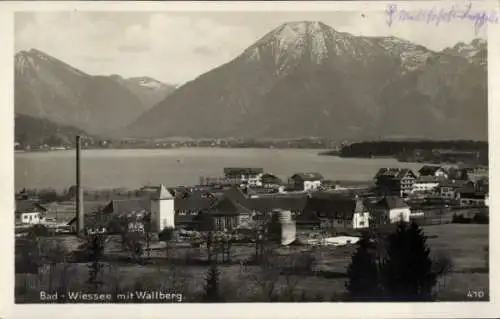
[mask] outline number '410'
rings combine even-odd
[[[480,290],[468,290],[467,295],[468,298],[480,299],[485,297],[485,295],[484,291]]]

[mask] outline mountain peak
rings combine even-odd
[[[22,50],[17,53],[16,56],[29,56],[35,58],[37,58],[43,60],[52,60],[56,59],[40,50],[33,48],[32,48],[28,50]]]
[[[271,59],[281,72],[297,62],[303,58],[307,58],[312,62],[319,64],[329,56],[330,44],[336,41],[341,41],[350,35],[346,34],[341,34],[325,24],[319,21],[291,21],[282,24],[265,35],[253,45],[246,50],[243,55],[245,55],[251,60]]]
[[[43,65],[49,68],[60,68],[66,69],[79,76],[88,76],[87,74],[56,58],[35,48],[31,48],[31,49],[27,51],[23,50],[19,51],[15,56],[15,68],[18,72],[23,73],[27,70],[31,68],[38,70]]]
[[[487,41],[484,39],[479,38],[475,38],[475,39],[471,41],[471,45],[477,48],[483,48],[487,46]]]
[[[311,21],[305,20],[303,21],[294,21],[286,22],[282,24],[276,29],[274,30],[281,30],[287,28],[291,29],[292,30],[298,34],[303,34],[313,32],[318,32],[322,30],[323,28],[327,28],[332,29],[325,24],[319,21]]]
[[[265,36],[257,43],[264,43],[273,39],[277,39],[285,42],[296,41],[301,38],[325,32],[330,33],[335,31],[334,29],[319,21],[309,21],[294,21],[286,22],[282,24],[270,32]]]

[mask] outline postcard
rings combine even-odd
[[[499,3],[486,1],[204,2],[6,2],[1,4],[0,28],[4,45],[1,55],[2,143],[5,147],[2,165],[3,205],[6,220],[2,318],[104,317],[213,318],[368,317],[499,317],[496,304],[498,245],[490,224],[490,207],[496,207],[495,185],[495,120],[498,98]]]

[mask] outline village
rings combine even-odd
[[[442,252],[446,255],[458,249],[455,241],[461,239],[462,233],[470,233],[472,245],[464,237],[463,248],[478,252],[474,261],[454,266],[466,271],[480,267],[487,242],[487,229],[471,224],[488,224],[489,210],[488,169],[484,167],[424,165],[419,171],[403,168],[379,168],[370,184],[347,185],[326,179],[318,172],[294,173],[286,182],[261,168],[224,168],[220,177],[200,177],[199,183],[193,186],[171,187],[163,185],[147,185],[138,190],[82,191],[79,197],[77,187],[72,187],[64,194],[47,201],[36,197],[31,190],[20,190],[16,196],[16,260],[21,266],[15,268],[21,285],[40,290],[40,266],[27,267],[22,247],[34,236],[57,243],[56,248],[63,251],[65,262],[82,263],[83,238],[95,236],[107,237],[107,247],[103,249],[103,259],[113,263],[143,265],[138,278],[149,263],[162,264],[164,260],[203,268],[214,261],[228,267],[254,266],[257,259],[267,254],[281,257],[280,264],[291,264],[303,270],[296,270],[310,280],[304,273],[312,272],[316,278],[331,278],[320,283],[305,284],[316,288],[345,276],[345,269],[357,243],[364,232],[381,232],[400,222],[415,222],[427,229]],[[199,277],[190,281],[196,291],[201,285]],[[456,286],[455,294],[463,288]],[[148,274],[154,278],[161,275]]]
[[[264,172],[263,168],[225,168],[221,177],[201,177],[199,185],[178,187],[156,186],[147,186],[135,191],[118,190],[113,193],[86,192],[84,196],[85,232],[111,231],[109,223],[118,216],[152,214],[155,231],[160,232],[165,228],[192,230],[207,227],[202,223],[210,223],[216,231],[226,231],[252,227],[261,216],[281,212],[290,216],[298,228],[316,227],[352,230],[367,228],[374,225],[413,219],[423,223],[442,222],[451,222],[452,216],[465,216],[470,219],[478,214],[486,212],[489,205],[488,184],[488,169],[481,167],[445,167],[424,165],[417,173],[405,168],[381,168],[374,176],[373,186],[343,186],[331,180],[325,180],[321,174],[316,172],[295,173],[285,183],[273,174]],[[16,199],[16,223],[19,237],[29,225],[40,224],[50,229],[56,227],[58,231],[76,231],[77,220],[75,216],[75,198],[60,202],[44,203],[20,191]]]

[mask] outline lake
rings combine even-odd
[[[140,150],[82,150],[82,183],[85,188],[137,188],[146,184],[157,184],[162,183],[168,186],[191,185],[199,183],[200,176],[221,176],[224,167],[261,167],[267,172],[273,173],[285,180],[296,172],[315,171],[322,173],[325,179],[361,181],[371,180],[380,167],[406,167],[417,170],[423,165],[418,163],[400,163],[391,158],[365,159],[342,158],[331,156],[318,156],[317,153],[323,150],[297,149],[235,149],[207,148],[180,148],[182,149]],[[15,153],[15,188],[48,188],[63,189],[75,184],[75,150],[67,151]]]

